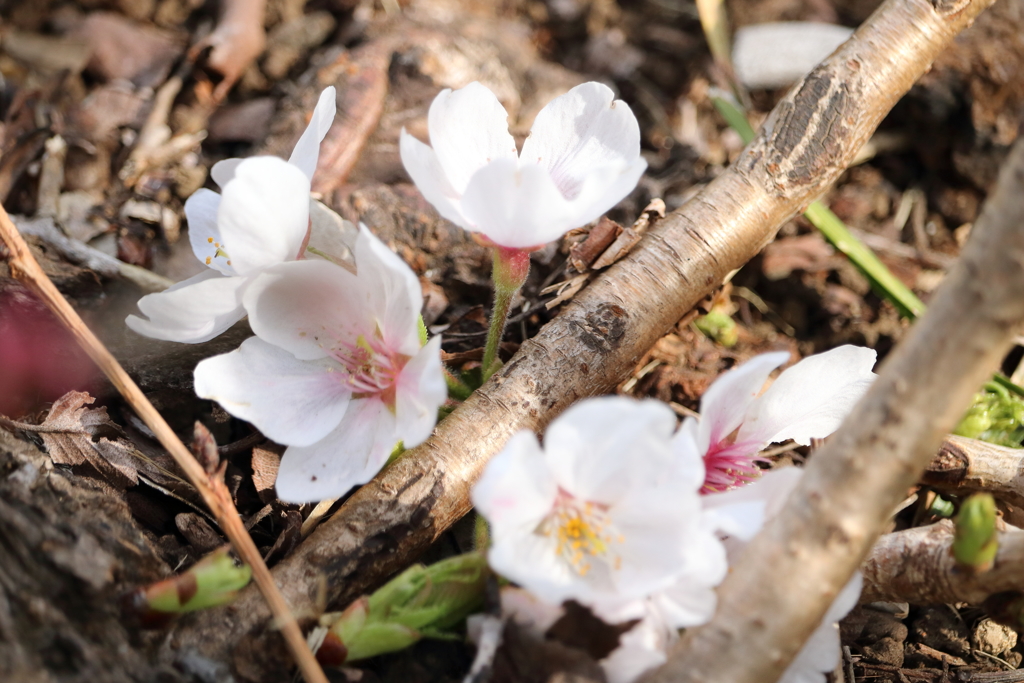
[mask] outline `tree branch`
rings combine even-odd
[[[817,624],[832,601],[868,552],[894,509],[931,461],[946,432],[954,426],[979,386],[989,377],[1012,344],[1017,327],[1024,318],[1024,230],[1024,142],[1014,148],[959,260],[938,291],[928,310],[880,368],[878,379],[832,438],[810,460],[802,480],[783,509],[749,545],[719,589],[719,607],[711,623],[686,633],[667,664],[646,679],[650,682],[687,681],[749,683],[776,680]],[[764,570],[787,579],[773,590],[764,590]]]
[[[967,494],[983,490],[1024,511],[1024,449],[1008,448],[973,439],[949,435],[944,441],[937,454],[924,472],[921,482],[941,491],[960,494]]]
[[[925,0],[889,0],[844,47],[811,73],[773,112],[760,134],[729,169],[683,207],[666,217],[630,254],[582,292],[481,389],[438,426],[433,438],[406,454],[359,491],[273,571],[297,612],[315,613],[322,585],[326,582],[328,603],[344,604],[407,563],[471,508],[467,493],[486,462],[517,430],[541,430],[554,416],[578,399],[608,391],[630,372],[644,352],[731,271],[745,264],[773,237],[780,226],[828,188],[865,143],[883,117],[956,35],[993,0],[961,0],[944,15]],[[193,646],[214,657],[227,657],[232,644],[265,628],[268,612],[252,591],[248,591],[228,610],[212,610],[181,624],[172,642],[178,647]],[[264,638],[247,638],[234,654],[235,663],[256,657],[268,647]],[[955,3],[936,1],[943,9]]]
[[[984,573],[972,574],[958,567],[952,552],[954,525],[947,519],[935,524],[884,535],[875,545],[862,567],[865,580],[860,602],[887,601],[907,602],[919,605],[963,602],[978,605],[1000,592],[1024,592],[1024,574],[1020,571],[1024,562],[1024,531],[1016,529],[999,533],[999,549],[992,568]]]

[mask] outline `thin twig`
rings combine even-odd
[[[167,450],[201,495],[242,560],[251,566],[258,587],[265,597],[282,631],[295,660],[308,683],[327,683],[327,679],[308,646],[288,605],[274,581],[255,544],[245,529],[224,482],[223,473],[208,473],[193,456],[131,378],[60,293],[42,270],[4,208],[0,205],[0,237],[9,251],[8,261],[12,275],[27,286],[42,299],[114,385]]]

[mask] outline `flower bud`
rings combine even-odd
[[[952,548],[954,556],[961,567],[972,573],[981,573],[991,569],[998,547],[996,527],[996,508],[993,496],[988,493],[978,493],[971,496],[963,503],[955,520],[955,534]]]
[[[123,601],[125,611],[145,628],[162,628],[180,614],[232,602],[238,591],[246,586],[251,578],[251,568],[247,565],[237,566],[224,547],[209,554],[183,573],[136,590],[126,596]]]

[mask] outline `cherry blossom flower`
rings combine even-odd
[[[269,156],[225,160],[214,165],[210,174],[222,189],[221,195],[205,188],[197,191],[186,201],[185,210],[188,221],[190,242],[196,256],[208,269],[161,292],[144,296],[137,304],[144,317],[129,315],[125,323],[138,334],[158,339],[188,343],[199,343],[216,337],[245,316],[242,300],[245,290],[255,277],[267,267],[299,258],[305,248],[309,224],[310,182],[318,160],[319,145],[335,117],[335,88],[329,87],[323,91],[308,126],[297,143],[288,162]]]
[[[400,149],[403,164],[423,195],[445,218],[469,231],[478,232],[498,246],[514,249],[534,249],[600,217],[634,189],[647,164],[640,156],[639,126],[629,107],[606,86],[595,82],[581,84],[551,102],[540,111],[520,155],[508,130],[507,113],[491,90],[476,82],[456,91],[445,89],[434,99],[427,116],[431,148],[402,130]]]
[[[518,432],[488,465],[471,495],[476,508],[491,523],[492,543],[488,558],[494,569],[553,606],[571,598],[588,607],[611,624],[643,616],[646,597],[670,587],[683,575],[692,579],[677,601],[682,612],[695,606],[703,613],[689,616],[689,621],[707,619],[715,607],[712,589],[726,574],[724,549],[704,519],[698,491],[704,479],[703,465],[695,449],[681,455],[671,445],[676,419],[666,405],[652,401],[638,402],[618,396],[586,400],[570,408],[547,429],[542,449],[532,432]]]
[[[362,225],[355,243],[355,273],[327,260],[286,262],[264,270],[244,291],[243,303],[256,337],[246,340],[237,351],[201,361],[194,374],[197,395],[218,401],[229,413],[253,423],[270,438],[288,446],[281,461],[275,489],[282,500],[299,503],[339,497],[355,485],[364,483],[380,470],[399,441],[409,448],[426,440],[435,425],[438,409],[448,397],[440,357],[440,336],[421,347],[418,322],[423,302],[419,282],[409,267]]]
[[[688,418],[681,428],[690,432],[704,456],[707,474],[703,492],[722,491],[757,478],[760,472],[756,465],[759,452],[769,444],[791,439],[802,445],[809,445],[811,438],[822,438],[834,432],[876,376],[871,371],[877,354],[871,349],[846,345],[804,359],[781,373],[766,391],[761,391],[771,372],[789,359],[788,352],[775,352],[756,356],[739,367],[723,374],[706,391],[701,401],[700,419]]]

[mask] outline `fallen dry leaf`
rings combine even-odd
[[[39,434],[54,464],[74,466],[88,463],[113,485],[122,488],[138,483],[136,461],[139,456],[134,446],[124,438],[120,427],[111,421],[105,407],[92,409],[84,407],[94,402],[94,398],[85,392],[71,391],[55,401],[48,415],[41,425],[36,425],[4,420],[3,426]]]

